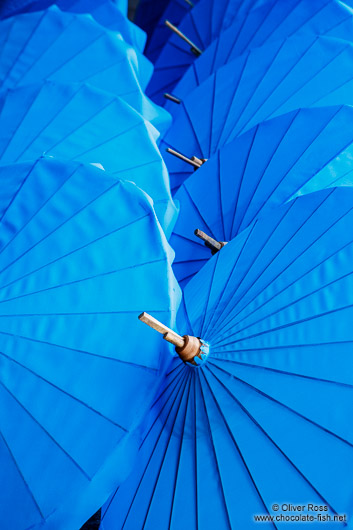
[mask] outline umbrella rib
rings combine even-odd
[[[43,13],[39,18],[25,41],[22,46],[16,57],[14,58],[12,63],[9,69],[5,74],[4,78],[0,84],[0,86],[3,86],[6,80],[16,64],[18,60],[24,51],[26,47],[30,42],[37,29],[38,29],[47,13],[46,11],[43,11]]]
[[[13,236],[0,250],[0,256],[4,251],[15,239],[28,225],[33,219],[49,202],[63,187],[76,173],[82,165],[82,163],[75,168],[73,172],[68,175],[68,177],[61,182],[58,188],[54,190],[52,194],[48,197],[17,232]],[[27,181],[36,167],[42,159],[37,159],[26,176],[21,185],[18,189],[16,193],[12,198],[9,204],[4,211],[0,219],[0,227],[5,216],[17,197],[23,186]],[[2,273],[4,269],[0,270],[0,274]]]
[[[180,437],[180,441],[178,453],[177,462],[175,473],[173,488],[173,492],[171,504],[170,514],[168,526],[168,529],[171,529],[172,520],[173,516],[175,502],[176,488],[177,490],[179,472],[180,466],[180,462],[182,453],[182,449],[184,444],[184,439],[185,431],[186,419],[189,409],[188,405],[190,397],[191,385],[191,376],[190,374],[187,394],[183,420],[182,433]]]
[[[154,443],[153,448],[148,459],[145,467],[134,494],[122,525],[121,530],[123,530],[129,516],[134,503],[143,481],[151,461],[163,432],[164,429],[167,424],[169,418],[176,404],[178,398],[181,392],[179,403],[180,404],[185,388],[186,388],[187,380],[184,383],[184,388],[180,386],[175,396],[163,425],[157,437],[157,439]],[[177,415],[179,404],[176,408],[176,413]],[[184,379],[188,379],[184,375]]]
[[[122,364],[125,364],[132,367],[153,372],[157,372],[157,370],[145,365],[139,364],[134,363],[130,361],[125,361],[120,359],[99,354],[83,350],[73,348],[63,345],[56,344],[51,342],[37,339],[7,332],[0,331],[0,335],[4,335],[8,337],[15,338],[19,338],[20,340],[24,340],[30,342],[47,345],[58,348],[75,353],[78,353],[92,357],[103,359]]]
[[[117,133],[105,140],[81,152],[75,154],[68,160],[74,160],[108,143],[126,134],[140,126],[144,126],[144,129],[146,129],[144,121],[140,121],[129,127]],[[63,137],[59,139],[56,143],[49,147],[46,153],[50,152],[61,144],[67,140],[67,138],[73,135],[78,131],[89,123],[93,121],[101,112],[106,110],[112,103],[116,103],[116,100],[113,100],[103,107],[90,117],[73,130],[69,132]],[[103,164],[105,162],[102,160]]]
[[[223,204],[222,199],[223,195],[222,191],[221,174],[222,167],[223,163],[221,165],[221,158],[220,151],[217,151],[217,177],[219,193],[219,207],[222,226],[222,233],[223,235],[222,240],[224,241],[228,240],[225,232],[224,215]]]
[[[181,367],[181,369],[166,386],[158,397],[153,404],[150,409],[151,410],[155,407],[161,397],[165,395],[167,396],[165,400],[163,405],[159,408],[158,413],[151,424],[147,431],[143,432],[143,439],[140,445],[139,450],[141,450],[152,431],[160,417],[175,393],[177,392],[172,403],[171,408],[173,408],[176,399],[180,391],[181,386],[187,376],[185,373],[184,367]],[[169,396],[165,393],[170,389]],[[165,427],[166,423],[165,423],[161,430]],[[170,411],[168,415],[169,418]],[[174,384],[172,388],[173,382]]]
[[[86,408],[87,409],[96,414],[124,432],[129,434],[129,430],[123,427],[119,424],[106,416],[102,413],[97,410],[75,396],[66,391],[47,379],[31,369],[13,358],[9,356],[2,351],[0,351],[0,355],[4,357],[11,362],[19,366],[25,370],[30,373],[35,377],[64,394]]]
[[[199,141],[198,135],[196,133],[196,129],[195,131],[194,125],[187,109],[184,101],[182,101],[180,106],[183,108],[186,115],[190,124],[195,138],[198,146],[199,148],[200,155],[203,159],[204,155],[203,150]]]
[[[227,108],[225,114],[226,118],[219,132],[217,141],[215,146],[215,150],[219,148],[219,144],[224,131],[227,124],[228,118],[231,112],[232,107],[236,98],[237,91],[243,79],[244,73],[246,69],[250,56],[250,52],[249,50],[244,54],[245,58],[242,65],[241,70],[239,73],[237,82],[233,85],[232,93],[229,98],[227,102]],[[221,76],[222,71],[218,70],[212,74],[214,78]],[[230,135],[233,131],[234,127],[233,127],[228,136],[226,141],[222,141],[222,146],[229,142],[228,141]]]
[[[296,90],[296,94],[306,86],[312,81],[323,71],[341,55],[347,50],[351,48],[351,44],[347,44],[337,55],[330,59],[328,63],[327,63],[317,71],[308,79],[304,83],[300,88]],[[320,37],[316,35],[316,38],[305,52],[297,63],[289,69],[285,75],[277,85],[275,90],[276,90],[298,65],[303,58],[308,52],[318,41]],[[269,98],[268,98],[262,102],[260,106],[255,110],[248,120],[242,127],[238,133],[239,136],[249,124],[259,110]],[[294,94],[290,94],[287,98],[280,103],[277,107],[272,110],[271,114],[266,116],[263,120],[269,119],[271,115],[272,116],[286,103],[287,103]],[[320,100],[320,96],[317,100],[312,102],[309,106],[313,106],[316,102]],[[324,97],[327,97],[331,92],[326,93]],[[272,91],[270,95],[272,97],[275,91]],[[333,91],[337,89],[336,87]]]
[[[168,68],[172,69],[173,70],[178,68],[178,69],[183,67],[185,68],[189,66],[191,61],[193,57],[190,53],[189,49],[187,50],[180,45],[180,40],[178,39],[176,43],[170,39],[166,42],[165,49],[165,55],[170,54],[170,50],[169,52],[168,49],[169,46],[175,49],[180,53],[186,56],[185,57],[184,59],[188,59],[189,61],[188,63],[181,65],[180,64],[169,66],[165,66],[156,68],[156,71],[162,71]],[[171,35],[172,38],[175,35]]]
[[[353,448],[353,443],[352,443],[341,436],[313,420],[289,406],[273,397],[268,393],[263,391],[257,387],[251,384],[245,380],[232,374],[231,372],[223,370],[223,369],[213,362],[208,363],[233,379],[239,382],[252,390],[261,396],[273,402],[294,414],[312,425],[323,431],[329,435],[332,436],[351,448]]]
[[[210,446],[212,449],[213,456],[217,471],[218,476],[219,478],[220,490],[222,494],[221,496],[225,510],[227,520],[229,529],[232,530],[232,525],[229,513],[225,494],[218,460],[213,436],[209,417],[206,404],[204,393],[202,387],[200,376],[198,379],[200,394],[202,398],[202,402],[206,419],[207,419],[207,425],[209,437]],[[208,384],[207,380],[203,371],[201,371],[201,375],[202,374],[207,384]],[[217,406],[219,411],[219,407],[212,392],[212,396]]]
[[[260,177],[254,189],[254,191],[247,206],[247,211],[250,206],[252,201],[255,196],[260,184],[270,165],[287,135],[291,128],[293,124],[296,120],[302,109],[296,109],[293,114],[293,118],[290,122],[284,133],[281,137],[275,149],[271,155],[270,159],[267,161],[265,166],[262,170]],[[309,147],[309,145],[298,157],[292,166],[271,191],[265,201],[269,201],[271,197],[283,181],[288,174],[294,167]],[[257,210],[248,224],[249,224],[258,217],[261,211],[262,207],[260,206]],[[326,127],[323,127],[322,131],[319,132],[314,140],[318,138],[324,129]],[[256,126],[257,130],[260,126],[259,124]],[[252,145],[249,150],[252,151]]]
[[[328,311],[298,320],[294,322],[290,322],[270,329],[266,329],[265,331],[258,332],[243,338],[238,339],[228,343],[222,343],[222,341],[219,342],[218,345],[222,345],[224,347],[228,346],[251,339],[259,337],[264,335],[295,326],[320,318],[353,308],[353,303],[345,306]]]
[[[55,114],[36,134],[15,159],[15,163],[19,160],[33,143],[35,143],[40,136],[48,127],[52,125],[55,120],[73,101],[77,96],[82,89],[87,87],[85,84],[81,84],[78,88]],[[93,120],[101,113],[107,109],[110,105],[116,102],[116,98],[112,98],[109,102],[105,104],[86,119],[78,125],[79,126],[69,132],[62,137],[55,143],[47,147],[43,146],[46,147],[45,153],[48,153],[55,148],[81,128],[86,125]],[[46,81],[45,84],[50,85]]]
[[[247,472],[251,482],[265,510],[269,515],[269,511],[253,476],[247,463],[245,458],[227,421],[216,397],[204,372],[201,372],[204,378],[219,413],[223,421],[228,433],[230,437]],[[240,404],[236,399],[231,393],[231,397],[237,402],[238,407],[242,408]],[[212,371],[206,366],[206,369],[215,377]],[[273,521],[271,521],[274,527],[277,528],[277,527]]]
[[[175,426],[179,415],[184,415],[183,421],[184,420],[183,424],[185,427],[185,420],[187,408],[188,400],[190,393],[190,387],[191,373],[189,372],[185,378],[185,383],[177,408],[176,413],[171,426],[166,447],[163,455],[153,487],[153,490],[148,502],[148,507],[145,516],[143,525],[141,530],[144,530],[153,501],[159,480],[163,467],[169,448]],[[185,401],[184,410],[181,409],[182,404],[182,400],[184,399],[186,388],[187,392]]]
[[[150,412],[153,409],[163,395],[167,396],[165,400],[163,405],[159,408],[158,413],[155,417],[148,430],[143,433],[143,438],[138,449],[141,450],[146,441],[149,437],[154,427],[155,427],[163,412],[167,407],[168,404],[177,390],[177,396],[180,391],[181,386],[184,381],[186,376],[185,371],[182,366],[182,368],[173,378],[166,386],[150,408]],[[165,393],[170,389],[169,396]],[[176,397],[172,403],[171,408],[173,407]]]
[[[72,102],[79,92],[83,89],[84,85],[80,85],[77,89],[64,104],[60,109],[57,109],[55,113],[50,119],[36,134],[30,141],[14,159],[14,162],[18,162],[20,159],[40,136],[55,120],[66,107]],[[47,81],[44,81],[41,88],[37,93],[35,100],[33,101],[31,105],[26,111],[26,113],[19,124],[17,125],[16,129],[10,138],[5,149],[2,154],[3,155],[11,144],[14,139],[16,140],[15,136],[23,123],[24,119],[28,118],[29,111],[30,111],[34,103],[36,103],[38,98],[42,96],[42,92],[43,88],[49,86],[51,83]]]
[[[206,318],[208,311],[213,283],[215,275],[219,260],[219,253],[217,253],[214,258],[213,260],[213,264],[214,264],[211,277],[209,282],[209,286],[208,290],[207,295],[205,298],[205,304],[202,313],[202,320],[199,327],[200,331],[200,336],[205,336],[208,326],[209,325],[205,326]]]
[[[23,122],[23,116],[21,120],[21,121],[17,124],[15,130],[11,132],[2,148],[2,150],[0,156],[1,160],[4,156],[4,155],[8,149],[16,135],[19,129]],[[26,115],[27,117],[29,111],[31,110],[33,106],[37,101],[41,93],[41,90],[39,90],[32,101],[31,102],[29,106],[26,110]],[[7,96],[13,92],[13,90],[7,88],[6,95],[3,99],[3,106],[1,112],[1,114],[5,106],[5,102],[7,98]],[[16,160],[18,160],[18,156]]]
[[[255,128],[252,137],[250,147],[247,153],[245,163],[243,167],[237,193],[236,199],[234,205],[232,220],[230,231],[230,239],[232,239],[236,234],[234,227],[237,214],[237,210],[244,180],[245,173],[247,172],[249,161],[250,155],[252,151],[255,141],[257,137],[260,125],[258,124]],[[239,226],[238,229],[239,232]]]
[[[331,254],[297,278],[291,282],[277,293],[264,302],[251,313],[253,314],[275,298],[299,280],[303,278],[337,254],[351,245],[352,241],[350,241]],[[269,282],[266,286],[262,288],[262,292],[272,284],[288,269],[299,259],[316,243],[334,227],[339,222],[349,213],[353,212],[353,208],[351,208],[330,226],[314,241],[298,255],[283,269],[273,278]],[[259,293],[256,293],[234,316],[236,317],[250,305],[255,300]],[[283,247],[277,255],[268,263],[263,272],[269,267],[282,251],[286,247]],[[240,324],[246,318],[246,316],[238,320],[237,324]],[[307,221],[300,227],[299,231],[304,226]],[[334,192],[334,187],[333,189],[328,196]],[[235,306],[230,310],[233,311],[236,306]],[[292,237],[296,236],[295,232]],[[289,239],[285,246],[289,243]],[[314,214],[317,209],[313,212]]]
[[[59,443],[37,419],[33,415],[19,400],[5,385],[1,380],[0,383],[5,390],[16,402],[25,412],[44,432],[52,441],[68,458],[86,478],[90,481],[92,480],[92,477],[87,474],[86,472],[78,463]]]
[[[230,391],[224,384],[210,369],[206,367],[216,380],[228,394],[237,404],[240,408],[248,417],[254,424],[274,446],[282,455],[288,462],[299,474],[304,480],[322,500],[325,504],[331,508],[333,512],[337,514],[337,512],[325,498],[320,493],[317,489],[294,463],[284,452],[280,447],[274,440],[266,431],[255,418],[246,408]],[[211,392],[212,392],[211,388],[209,387]]]
[[[353,389],[353,384],[345,383],[307,375],[278,369],[272,367],[259,365],[245,362],[227,359],[221,359],[214,355],[217,351],[212,350],[212,356],[215,361],[223,363],[228,363],[236,364],[240,366],[245,366],[252,369],[259,370],[264,371],[262,370],[273,372],[277,374],[286,375],[299,378],[322,382],[322,383],[335,385],[346,388]],[[210,360],[207,362],[211,363],[218,368],[218,369],[231,374],[231,372],[223,369]],[[322,344],[310,344],[310,347],[322,347]],[[289,348],[289,346],[281,346],[280,349],[285,349]],[[273,347],[272,349],[277,349],[277,347]],[[348,343],[351,344],[352,340]]]
[[[273,58],[270,66],[265,74],[258,83],[254,92],[252,94],[249,90],[249,96],[246,102],[242,107],[242,115],[249,105],[252,100],[254,96],[258,91],[260,87],[267,75],[274,62],[282,50],[287,40],[283,40],[277,50]],[[236,96],[236,92],[240,85],[243,79],[244,71],[247,65],[249,59],[252,55],[253,51],[251,50],[247,50],[246,55],[247,55],[246,60],[242,69],[242,72],[235,90],[232,96],[229,100],[229,106],[227,116],[228,118]],[[231,136],[234,132],[234,129],[238,128],[239,121],[239,117],[236,124],[236,125],[233,124],[225,139],[222,140],[222,145],[224,145],[230,141]],[[227,125],[227,124],[227,118],[221,133],[221,138]],[[245,126],[241,130],[237,132],[236,136],[240,136]],[[258,108],[254,113],[256,115]],[[239,56],[239,60],[240,58],[243,56]],[[261,104],[264,104],[266,100]],[[247,123],[250,121],[249,119]]]
[[[92,73],[83,78],[78,82],[83,83],[84,83],[88,81],[94,77],[101,74],[114,67],[125,62],[127,62],[129,66],[131,64],[130,63],[126,57],[125,55],[124,55],[123,59],[118,61],[116,60],[112,63],[103,67],[103,68]],[[136,84],[136,90],[142,91],[139,80],[136,77],[136,73],[134,72],[133,76],[133,80]],[[106,92],[108,90],[104,89],[99,89]],[[113,92],[112,93],[117,96],[118,95]]]
[[[205,333],[208,333],[209,329],[214,329],[219,321],[227,306],[231,302],[228,302],[222,311],[221,311],[216,315],[216,310],[219,306],[223,298],[227,291],[227,288],[236,269],[238,262],[242,258],[243,252],[248,243],[251,239],[251,237],[257,226],[258,221],[256,220],[249,230],[243,243],[240,251],[237,256],[231,272],[228,276],[218,298],[217,304],[215,307],[212,315],[205,330]],[[217,318],[214,320],[215,316]]]
[[[259,252],[255,257],[253,261],[248,268],[237,287],[237,292],[243,283],[262,252],[282,222],[289,213],[296,203],[297,199],[289,202],[283,215],[279,220],[275,228],[267,238],[263,244]],[[295,231],[285,244],[270,261],[262,271],[263,274],[294,238],[326,201],[334,193],[334,187],[322,201],[310,214]],[[232,300],[229,300],[218,316],[217,322],[227,308],[228,315],[224,322],[223,331],[227,328],[225,326],[231,322],[230,317],[232,312],[238,304],[236,303],[229,311],[228,307]],[[256,298],[257,294],[244,306],[234,315],[232,315],[232,319],[237,316]],[[300,254],[280,273],[281,274],[300,257],[307,249]],[[343,219],[345,214],[341,215]],[[276,279],[275,277],[272,282]],[[257,219],[256,223],[258,223]]]
[[[164,168],[165,168],[163,159],[161,159],[157,152],[156,154],[157,158],[154,160],[140,164],[137,165],[130,169],[128,169],[129,172],[133,169],[139,169],[146,166],[158,163],[162,165],[162,169],[161,172],[164,172]],[[112,170],[108,173],[111,175],[115,175],[114,176],[127,171],[125,168],[121,170]]]
[[[9,26],[8,32],[5,39],[2,44],[1,48],[0,49],[0,61],[6,48],[11,34],[14,28],[15,22],[17,21],[16,17],[12,17],[12,20],[10,25]],[[3,83],[3,78],[0,82],[0,87]],[[9,20],[8,18],[6,22],[10,21]],[[1,26],[3,22],[4,21],[1,21]],[[5,76],[6,78],[6,73]]]
[[[352,77],[349,78],[349,79],[343,82],[338,86],[337,86],[330,90],[331,91],[326,92],[324,96],[321,96],[312,102],[311,105],[312,106],[316,105],[321,99],[326,98],[333,93],[346,85],[347,83],[352,81]],[[347,45],[337,56],[332,59],[332,61],[344,53],[344,52],[349,49],[353,49],[351,45]],[[313,80],[311,79],[310,78],[309,82]]]
[[[110,271],[99,273],[92,276],[87,277],[78,279],[48,287],[34,291],[29,292],[9,298],[0,300],[0,304],[5,303],[12,301],[22,299],[31,296],[40,294],[58,289],[65,287],[74,285],[99,278],[117,274],[124,271],[134,269],[148,265],[166,262],[165,258],[161,258],[154,260],[140,264],[136,264]]]
[[[178,362],[176,366],[169,372],[166,374],[165,379],[169,378],[171,379],[165,386],[153,403],[150,408],[152,410],[166,393],[168,390],[177,379],[178,379],[179,381],[183,371],[183,367],[182,363]],[[177,357],[174,361],[178,361]],[[174,386],[173,391],[175,388]]]
[[[103,191],[102,193],[95,197],[78,210],[68,217],[59,225],[29,248],[24,251],[24,252],[11,262],[6,265],[0,272],[1,274],[15,263],[21,259],[38,245],[40,244],[60,229],[67,223],[71,221],[78,215],[82,213],[87,208],[92,206],[96,201],[101,199],[104,195],[112,191],[116,187],[120,186],[121,181],[117,181]],[[1,250],[0,255],[5,249],[28,224],[53,197],[57,192],[56,190],[43,205],[33,215],[30,219],[14,236]],[[123,229],[148,217],[149,213],[144,215],[127,224],[117,228],[115,231],[117,232]],[[68,181],[74,173],[67,178]],[[67,182],[65,180],[60,188]]]
[[[342,280],[351,276],[352,276],[352,272],[348,272],[342,276],[338,277],[324,285],[322,285],[318,288],[306,294],[283,306],[275,308],[276,310],[250,323],[234,332],[227,335],[227,339],[234,336],[259,323],[287,309],[293,305],[298,303],[312,296]],[[314,318],[319,318],[326,313],[316,313]],[[349,308],[352,304],[335,310],[337,311]],[[272,297],[271,301],[277,297],[279,293],[278,293]],[[262,306],[266,305],[271,300],[267,300]],[[299,322],[294,322],[289,325],[295,325]],[[311,270],[314,270],[321,265],[318,265]],[[217,344],[222,344],[222,340],[216,343]],[[246,319],[246,316],[240,321],[238,323]],[[286,290],[289,286],[288,286],[282,290]],[[296,282],[292,282],[293,285]],[[256,311],[259,309],[257,307]]]
[[[202,47],[204,48],[209,44],[207,43],[205,44],[198,30],[196,22],[192,12],[190,12],[190,21],[192,26],[194,30],[195,35]]]
[[[40,54],[36,57],[35,62],[32,62],[27,68],[24,72],[22,72],[21,76],[17,78],[16,82],[14,86],[15,87],[19,86],[18,85],[27,74],[33,69],[34,65],[36,65],[50,49],[61,37],[72,24],[73,22],[73,18],[72,18],[59,34],[57,34],[53,41],[50,42],[49,47],[45,47]],[[47,9],[45,12],[48,13]],[[62,22],[64,19],[60,21]]]
[[[302,27],[312,21],[319,13],[323,12],[326,7],[333,2],[331,1],[333,0],[329,0],[324,4],[316,11],[309,16],[301,25],[299,29],[297,28],[295,29],[288,35],[289,37],[293,35],[297,32],[302,29]],[[286,16],[273,30],[271,35],[287,20],[292,13],[292,11],[286,15]],[[300,0],[295,7],[293,11],[301,4],[303,4],[303,0]],[[333,28],[330,28],[330,29],[326,31],[329,31]]]
[[[198,488],[198,460],[197,455],[198,457],[197,448],[197,417],[196,394],[196,373],[193,379],[193,387],[194,403],[193,426],[194,427],[193,432],[193,441],[194,461],[195,465],[194,472],[195,473],[194,477],[194,481],[195,491],[194,489],[195,497],[195,512],[196,530],[199,530],[198,517],[199,512],[199,508],[198,495],[199,495]],[[198,379],[199,377],[198,373],[197,375]]]
[[[150,87],[148,91],[147,90],[147,95],[153,99],[155,97],[169,90],[173,90],[175,86],[175,82],[173,81],[168,81],[167,83],[161,86],[160,84],[157,89],[153,91],[152,92]],[[155,73],[160,70],[172,70],[175,67],[164,67],[166,68],[160,69],[159,70],[155,69]],[[179,107],[181,105],[178,105],[178,109]],[[186,67],[189,65],[185,65]]]
[[[202,221],[205,225],[207,228],[209,235],[214,235],[213,232],[213,231],[206,220],[203,216],[197,205],[197,204],[192,197],[192,196],[186,184],[187,183],[183,183],[183,187],[186,193],[193,205],[195,209],[198,213]]]
[[[39,160],[36,160],[35,162],[23,179],[20,184],[13,196],[12,196],[10,201],[7,205],[5,209],[3,211],[0,217],[0,226],[9,209],[12,205],[25,184],[34,170],[38,164]],[[1,249],[0,251],[0,255],[1,253],[3,249]]]
[[[204,245],[197,240],[196,239],[192,239],[183,234],[175,232],[173,232],[173,237],[176,237],[185,241],[189,243],[191,243],[197,246],[198,249],[204,249]],[[201,259],[201,260],[198,258],[194,260],[191,261],[208,261],[209,260],[203,259]],[[190,260],[185,260],[187,261],[175,261],[178,263],[186,263]],[[194,232],[191,232],[191,234],[194,234]]]
[[[10,448],[1,430],[0,431],[0,436],[3,441],[18,472],[27,490],[35,505],[35,506],[39,513],[42,520],[46,519],[45,518],[39,505],[35,498],[33,493],[30,488],[25,478],[24,477],[15,457]]]

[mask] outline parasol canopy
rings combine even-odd
[[[156,143],[159,133],[149,122],[117,96],[84,84],[64,84],[49,81],[22,87],[17,89],[0,92],[0,163],[10,163],[35,159],[45,153],[62,159],[101,164],[109,173],[122,179],[133,181],[152,197],[162,227],[169,235],[176,219],[177,210],[171,198],[168,173]]]
[[[183,99],[181,105],[176,105],[173,124],[165,136],[161,145],[162,153],[167,148],[171,148],[189,157],[196,156],[200,162],[211,157],[218,149],[238,136],[263,121],[299,108],[347,104],[353,104],[353,45],[349,42],[334,38],[303,35],[270,43],[250,51],[220,68]],[[191,166],[167,153],[165,159],[170,173],[172,190],[177,188],[193,170]]]
[[[213,157],[185,181],[174,196],[180,205],[180,211],[170,242],[177,255],[173,266],[178,281],[183,285],[210,259],[211,255],[219,250],[259,216],[297,196],[333,186],[353,186],[353,108],[349,106],[338,106],[296,110],[261,123],[217,151]],[[204,234],[195,235],[194,230],[201,230]]]
[[[352,514],[353,426],[350,420],[353,398],[352,314],[353,298],[353,190],[337,188],[307,195],[287,203],[251,225],[209,261],[184,289],[184,310],[179,315],[179,330],[207,343],[208,351],[194,353],[197,365],[185,363],[176,357],[169,373],[162,381],[158,397],[154,402],[134,470],[103,510],[103,529],[200,528],[204,529],[259,528],[255,516],[287,516],[285,505],[304,506],[303,515],[317,515],[318,508],[310,512],[308,505],[321,506],[329,517],[342,516],[332,527],[345,528]],[[289,523],[277,522],[262,523],[267,528],[284,528]],[[316,518],[309,525],[319,529],[322,523]]]
[[[60,82],[85,82],[122,97],[148,119],[158,113],[161,121],[169,122],[169,116],[167,112],[149,102],[143,91],[152,73],[152,65],[143,55],[126,43],[120,34],[106,29],[97,23],[90,16],[62,12],[54,5],[43,11],[22,14],[0,21],[0,89],[14,88],[47,79]]]
[[[148,197],[133,184],[121,181],[90,165],[63,163],[51,158],[42,158],[37,161],[0,167],[1,254],[0,295],[0,422],[1,426],[0,447],[2,496],[0,511],[2,528],[21,530],[32,528],[59,528],[77,530],[104,502],[115,485],[125,478],[133,461],[139,439],[138,427],[152,400],[159,379],[169,365],[171,357],[165,344],[142,328],[136,317],[146,307],[173,325],[180,292],[171,271],[172,252],[157,222]]]
[[[302,35],[306,34],[326,36],[352,41],[353,27],[353,9],[343,2],[318,0],[310,1],[303,1],[292,0],[284,2],[276,2],[270,10],[266,3],[259,8],[251,10],[245,19],[236,20],[232,26],[220,34],[196,61],[194,61],[173,91],[180,97],[184,97],[223,65],[228,63],[248,50],[263,45],[268,42],[285,39],[298,33]],[[166,107],[172,111],[176,108],[167,103]]]
[[[143,52],[146,40],[146,34],[137,26],[128,20],[126,16],[126,4],[125,0],[117,2],[114,0],[88,0],[56,0],[55,3],[61,10],[76,13],[88,13],[101,25],[121,33],[124,39],[138,50]],[[0,6],[0,18],[6,18],[21,13],[40,11],[54,4],[54,0],[4,0]]]

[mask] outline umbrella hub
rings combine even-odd
[[[175,350],[183,362],[193,364],[191,365],[199,366],[203,365],[209,354],[210,348],[208,343],[198,337],[187,335],[181,336],[144,311],[143,313],[138,316],[139,320],[143,322],[163,335],[163,338],[175,346]]]
[[[188,363],[199,366],[203,364],[206,360],[208,356],[209,352],[209,346],[206,342],[199,338],[194,336],[187,335],[183,336],[184,341],[184,345],[180,347],[178,345],[175,349],[179,356],[183,362]]]

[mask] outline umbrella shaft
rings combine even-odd
[[[201,56],[202,52],[190,39],[175,26],[167,20],[166,19],[165,24],[168,28],[169,28],[177,35],[188,44],[190,45],[192,53],[193,53],[197,56]]]

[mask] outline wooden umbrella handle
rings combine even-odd
[[[166,340],[171,343],[177,347],[182,348],[184,345],[184,338],[179,335],[146,312],[144,312],[139,315],[139,320],[146,324],[150,327],[161,333]]]

